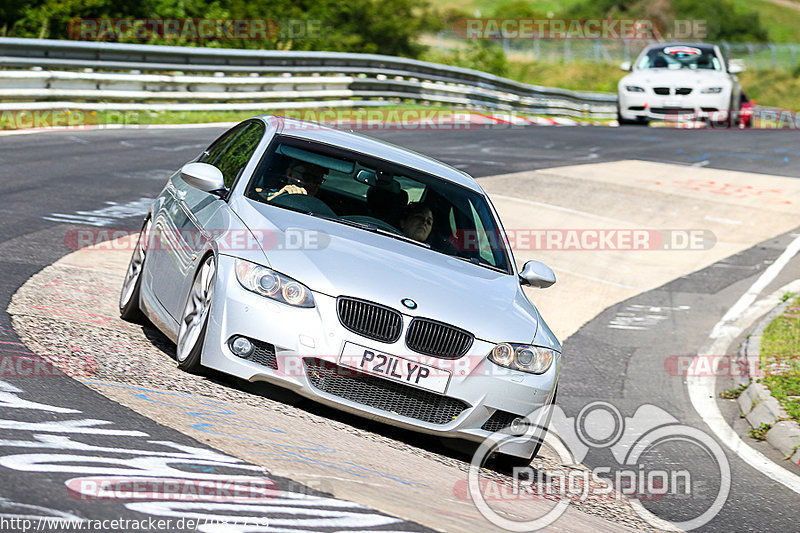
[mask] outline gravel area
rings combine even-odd
[[[297,428],[300,435],[305,424],[347,435],[386,449],[394,450],[428,463],[447,467],[452,475],[465,479],[469,465],[467,456],[444,449],[435,438],[417,435],[368,420],[341,413],[264,384],[253,384],[219,375],[198,376],[179,371],[174,360],[174,345],[151,325],[140,326],[119,320],[116,301],[128,254],[108,251],[102,259],[97,252],[81,251],[68,256],[34,276],[15,294],[9,307],[15,330],[28,348],[65,373],[107,396],[109,388],[102,383],[112,382],[193,395],[232,405],[254,407],[271,424]],[[581,511],[639,531],[658,531],[638,516],[629,502],[616,493],[606,496],[590,497],[573,502],[573,506]],[[561,465],[556,455],[546,452],[532,461],[535,469],[551,473],[589,470],[582,466]],[[483,469],[483,478],[500,486],[512,486],[510,477],[493,470]],[[238,450],[239,456],[270,468],[270,456],[255,456]],[[604,488],[604,482],[592,480],[588,489],[591,494]],[[171,426],[168,416],[152,416],[147,412],[142,413]],[[452,498],[453,486],[442,486],[440,490],[448,491]],[[237,455],[236,448],[224,451]],[[415,517],[420,522],[425,524],[425,518]]]

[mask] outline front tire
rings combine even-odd
[[[152,221],[148,218],[143,227],[140,233],[129,264],[121,290],[119,304],[120,315],[122,319],[130,322],[142,324],[146,319],[139,305],[142,279],[142,273],[144,268],[146,257],[146,252],[144,244],[148,237]]]
[[[197,272],[182,312],[178,337],[176,355],[179,368],[190,373],[198,373],[202,371],[201,358],[214,291],[214,284],[216,273],[216,263],[213,255],[208,255]]]

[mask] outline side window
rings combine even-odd
[[[225,186],[230,188],[240,173],[249,161],[265,132],[265,125],[259,122],[250,122],[244,126],[219,154],[212,164],[210,156],[208,162],[219,168],[223,175]]]
[[[246,125],[244,124],[240,124],[225,132],[218,138],[207,148],[202,156],[197,161],[214,165],[219,156],[236,136]]]
[[[482,221],[472,202],[470,201],[469,205],[476,232],[478,239],[479,254],[481,258],[491,265],[495,265],[495,261],[490,240],[491,235],[488,235],[485,229]]]

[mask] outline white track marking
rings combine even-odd
[[[644,290],[633,286],[614,282],[599,278],[568,270],[558,267],[554,267],[553,270],[557,272],[561,272],[581,278],[600,283],[614,286],[627,289]]]
[[[591,213],[574,209],[516,197],[490,193],[490,197],[494,198],[522,203],[529,205],[578,215],[616,224],[623,224],[626,226],[635,226],[643,228],[646,227],[629,221],[598,215]]]
[[[800,280],[790,283],[762,300],[755,302],[757,296],[780,272],[800,249],[800,237],[796,237],[778,258],[740,298],[714,327],[708,341],[699,352],[698,357],[724,353],[735,338],[778,302],[781,295],[790,290],[800,290]],[[687,379],[688,392],[694,408],[720,441],[756,470],[800,494],[800,477],[779,466],[743,441],[723,417],[716,403],[715,394],[715,386],[716,376],[692,376]]]
[[[668,307],[632,304],[627,306],[616,313],[614,318],[610,321],[607,327],[613,329],[642,330],[647,330],[670,317],[673,311],[687,311],[691,308],[687,306]]]
[[[64,223],[80,224],[98,226],[105,226],[110,224],[119,219],[135,216],[144,216],[148,211],[154,199],[144,197],[124,204],[118,204],[117,202],[107,201],[108,207],[101,208],[93,211],[77,211],[74,213],[52,213],[48,216],[41,217],[42,219],[55,222]]]
[[[742,221],[722,217],[718,217],[707,215],[703,218],[706,220],[732,225],[741,225]]]

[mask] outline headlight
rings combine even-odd
[[[500,343],[495,346],[489,355],[489,359],[493,362],[501,366],[536,374],[542,374],[548,370],[558,353],[554,350],[542,347],[522,344],[508,343]]]
[[[718,94],[722,92],[723,88],[724,87],[708,87],[710,88],[705,88],[701,90],[701,93],[706,94]]]
[[[645,92],[644,88],[640,87],[641,86],[630,85],[626,85],[625,88],[628,92],[632,92],[641,93]]]
[[[244,260],[236,259],[236,277],[240,284],[245,288],[255,293],[292,306],[310,308],[315,306],[313,297],[309,289],[295,280],[268,268]]]

